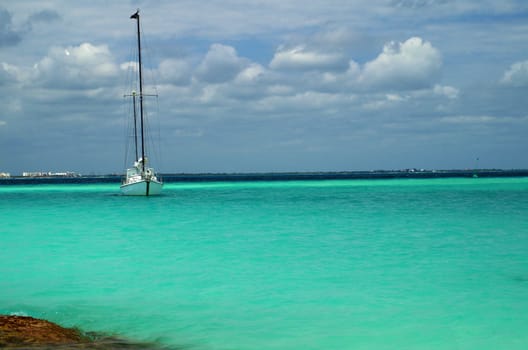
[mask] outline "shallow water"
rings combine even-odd
[[[288,181],[168,183],[161,197],[135,198],[118,196],[118,184],[72,184],[0,186],[0,313],[30,315],[88,331],[101,331],[139,341],[156,342],[162,346],[203,349],[525,349],[527,345],[528,303],[528,178]]]

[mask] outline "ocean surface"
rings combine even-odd
[[[103,332],[138,341],[152,342],[166,348],[203,350],[384,349],[479,349],[528,349],[528,177],[488,178],[378,179],[346,179],[167,182],[163,196],[133,198],[119,195],[119,183],[15,183],[0,185],[0,314],[29,315],[87,331]]]

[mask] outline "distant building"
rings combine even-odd
[[[23,172],[22,175],[24,177],[42,177],[47,175],[46,173],[42,172]]]
[[[0,172],[0,178],[7,178],[11,177],[10,173],[4,172]]]
[[[22,175],[24,177],[80,177],[81,175],[77,173],[67,171],[69,172],[23,172]]]

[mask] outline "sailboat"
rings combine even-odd
[[[146,153],[145,140],[145,128],[143,100],[144,96],[143,91],[142,70],[141,51],[140,20],[139,9],[129,18],[137,20],[137,33],[139,88],[139,94],[132,92],[134,119],[134,135],[135,153],[136,159],[132,167],[127,169],[126,174],[120,186],[121,193],[125,195],[144,196],[158,195],[161,193],[163,186],[161,179],[157,176],[153,168],[148,167],[148,158]],[[137,111],[136,102],[139,98],[139,113],[140,135],[138,140],[137,123]],[[138,143],[140,143],[141,154],[139,154],[139,147]]]
[[[477,175],[478,169],[479,156],[478,158],[477,156],[474,169],[473,178],[478,178],[478,173]]]

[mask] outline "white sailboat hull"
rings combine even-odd
[[[121,185],[121,192],[123,195],[136,196],[148,196],[157,195],[161,194],[163,184],[160,182],[152,180],[141,180],[139,181],[130,183],[126,183]]]

